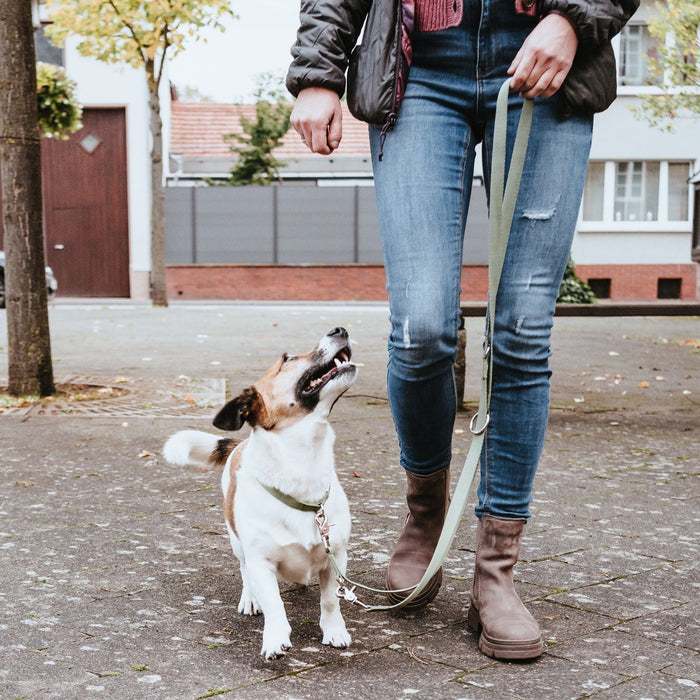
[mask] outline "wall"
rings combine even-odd
[[[319,187],[300,184],[286,184],[267,187],[175,187],[166,189],[166,260],[169,265],[225,263],[236,264],[382,264],[383,260],[374,189],[370,187],[345,186]],[[486,264],[488,256],[488,233],[484,187],[474,187],[464,249],[464,263],[480,265]]]

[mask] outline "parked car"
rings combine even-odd
[[[5,308],[6,299],[5,290],[5,255],[3,251],[0,251],[0,308]],[[48,266],[46,266],[46,274],[47,294],[49,301],[53,300],[58,286],[53,270]]]

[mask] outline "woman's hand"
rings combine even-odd
[[[308,148],[313,152],[328,156],[339,146],[342,136],[342,116],[340,100],[335,91],[326,88],[316,87],[304,88],[299,94],[290,117],[290,122]]]
[[[578,45],[578,41],[574,28],[566,18],[557,14],[549,14],[542,19],[527,37],[508,70],[508,74],[512,76],[511,88],[520,92],[521,96],[526,98],[547,97],[554,95],[561,86],[571,67]]]

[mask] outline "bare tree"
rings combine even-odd
[[[2,210],[4,230],[6,300],[8,333],[9,393],[13,395],[35,394],[48,395],[55,392],[51,354],[42,222],[41,155],[37,108],[36,67],[30,0],[2,0],[0,8],[0,158],[2,184]]]

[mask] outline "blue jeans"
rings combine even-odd
[[[413,39],[414,59],[403,104],[394,130],[387,134],[381,162],[378,158],[380,133],[374,128],[369,132],[390,302],[391,333],[389,337],[388,394],[399,440],[402,467],[420,473],[431,473],[450,464],[456,405],[453,365],[456,358],[460,312],[462,250],[477,142],[481,142],[485,177],[490,171],[495,103],[508,66],[534,25],[532,18],[515,16],[512,2],[465,0],[463,23],[457,28],[416,34]],[[477,512],[504,517],[528,517],[532,486],[542,448],[548,419],[550,336],[557,295],[571,246],[586,173],[592,130],[592,117],[562,118],[557,95],[536,101],[531,134],[498,295],[494,331],[494,370],[491,418],[481,459]],[[516,94],[510,96],[508,158],[512,148],[521,100]]]

